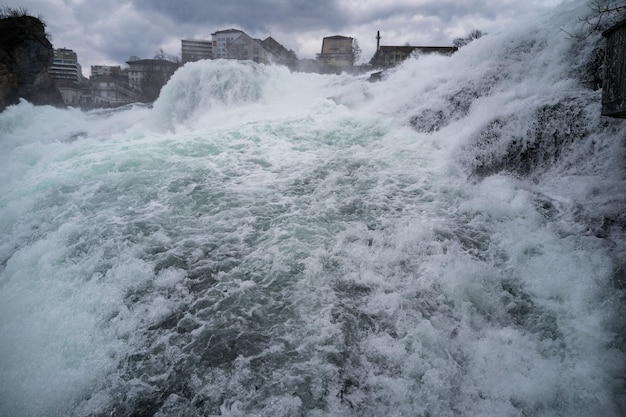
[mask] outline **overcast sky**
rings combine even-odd
[[[44,17],[55,48],[67,48],[76,51],[85,76],[90,76],[90,65],[124,65],[130,56],[152,58],[161,48],[168,55],[180,55],[181,39],[211,39],[211,33],[221,29],[238,28],[255,38],[263,39],[270,35],[288,49],[292,49],[299,58],[313,58],[320,52],[323,36],[342,35],[357,38],[362,51],[361,62],[368,62],[376,49],[376,31],[381,30],[381,45],[403,45],[442,46],[451,45],[454,38],[466,36],[473,28],[489,33],[497,32],[516,20],[527,19],[557,5],[562,0],[225,0],[219,1],[199,0],[0,0],[1,5],[26,8],[32,15]]]

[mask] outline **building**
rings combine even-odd
[[[211,34],[212,38],[212,54],[214,59],[228,59],[228,46],[240,36],[243,34],[243,31],[236,29],[228,29],[226,30],[216,31],[215,33]]]
[[[181,40],[181,55],[183,64],[188,62],[197,61],[203,59],[213,59],[213,45],[212,41],[208,40]]]
[[[287,50],[285,47],[270,36],[262,41],[263,43],[268,49],[271,54],[273,63],[285,65],[293,69],[296,65],[297,59],[296,53],[292,50]]]
[[[316,59],[298,59],[295,64],[293,68],[296,72],[313,73],[322,73],[320,62]]]
[[[111,66],[95,65],[91,65],[91,76],[102,76],[106,75],[121,76],[122,74],[122,70],[120,66]]]
[[[605,65],[605,73],[602,85],[602,106],[601,115],[620,118],[626,118],[626,20],[623,20],[602,33],[606,40]]]
[[[129,83],[128,70],[122,70],[120,66],[91,66],[91,76],[89,81],[89,85],[91,97],[91,104],[96,107],[114,107],[135,102],[138,98],[138,91],[131,89]]]
[[[77,54],[72,50],[64,48],[54,49],[54,57],[52,66],[49,69],[50,76],[54,79],[58,90],[63,98],[65,104],[69,106],[81,106],[89,97],[88,80],[82,74],[82,68],[78,61]]]
[[[250,60],[259,63],[268,64],[272,63],[286,65],[291,65],[295,64],[296,56],[294,52],[287,49],[271,37],[269,37],[264,40],[254,39],[245,33],[243,33],[228,45],[227,50],[227,59]]]
[[[81,83],[83,77],[82,74],[82,68],[78,62],[77,55],[73,50],[62,48],[54,50],[54,58],[53,63],[49,70],[51,77],[57,80],[65,80],[77,84]]]
[[[166,81],[168,80],[178,67],[178,64],[170,61],[158,59],[135,59],[137,60],[126,61],[129,66],[128,71],[128,78],[129,86],[134,89],[141,90],[144,83],[149,78],[154,78],[155,76]]]
[[[459,49],[457,47],[449,46],[406,46],[379,46],[371,62],[374,67],[381,68],[387,68],[397,65],[412,55],[426,55],[430,54],[451,55]]]
[[[229,59],[246,60],[251,60],[255,62],[267,64],[271,61],[271,53],[269,49],[261,40],[252,38],[245,33],[241,33],[236,39],[229,43],[226,49],[227,53],[225,58]]]
[[[65,105],[73,107],[81,107],[85,102],[89,101],[89,89],[87,83],[83,82],[78,84],[71,81],[63,80],[59,80],[55,82],[56,86],[62,97]]]
[[[269,37],[264,40],[253,38],[241,30],[236,29],[220,30],[212,34],[212,50],[214,59],[226,59],[249,60],[259,63],[268,64],[273,63],[285,65],[295,65],[296,57],[295,53],[287,49],[273,38]]]
[[[138,91],[138,100],[144,102],[148,102],[156,100],[162,87],[166,84],[169,79],[179,66],[180,64],[163,59],[133,59],[126,62],[129,66],[128,71],[128,84],[130,88]]]
[[[349,69],[353,66],[355,57],[353,47],[353,38],[338,35],[323,38],[321,53],[317,55],[317,59],[327,71],[340,71]]]

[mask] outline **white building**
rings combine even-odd
[[[211,34],[212,38],[212,54],[214,59],[228,59],[228,48],[230,44],[243,34],[243,31],[235,29],[229,29],[227,30],[216,31],[215,33]]]

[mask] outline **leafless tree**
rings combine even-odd
[[[1,6],[0,9],[0,18],[11,18],[27,16],[29,15],[29,13],[27,9],[23,7],[16,7],[16,8],[5,6]]]
[[[461,37],[453,39],[453,46],[459,48],[468,44],[474,40],[479,38],[485,35],[486,34],[481,31],[482,30],[474,29],[466,37],[462,38]]]
[[[626,19],[626,2],[623,0],[590,0],[588,5],[591,10],[591,16],[581,19],[587,24],[591,30],[603,30],[621,20]]]
[[[353,38],[352,45],[352,62],[353,64],[357,62],[361,55],[362,51],[356,38]]]
[[[578,33],[571,33],[564,31],[573,38],[581,40],[585,39],[594,33],[603,31],[618,22],[626,18],[626,0],[588,0],[589,13],[585,16],[579,18],[582,24]]]

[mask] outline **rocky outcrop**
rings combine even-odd
[[[41,20],[31,16],[24,15],[0,18],[0,111],[4,110],[7,106],[19,103],[19,99],[23,98],[33,104],[40,105],[48,104],[58,106],[64,106],[62,97],[48,71],[53,61],[54,52],[52,45],[45,35],[45,27]]]

